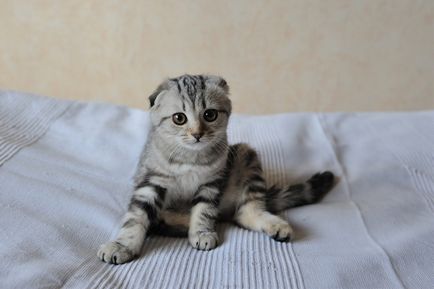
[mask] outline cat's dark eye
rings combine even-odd
[[[211,122],[215,121],[217,119],[218,115],[218,111],[214,109],[209,109],[205,111],[203,116],[206,121]]]
[[[187,121],[187,116],[183,113],[176,113],[172,115],[172,119],[174,123],[178,125],[182,125],[186,123]]]

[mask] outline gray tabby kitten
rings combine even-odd
[[[135,178],[135,189],[127,212],[124,217],[122,227],[115,240],[102,245],[98,252],[98,257],[105,262],[119,264],[130,261],[140,253],[145,238],[151,231],[167,235],[188,235],[189,242],[195,248],[201,250],[210,250],[217,247],[216,220],[232,220],[240,226],[250,230],[261,231],[278,241],[288,241],[292,238],[293,230],[287,221],[275,214],[280,211],[296,206],[313,203],[319,200],[331,189],[334,179],[332,172],[318,173],[306,182],[281,189],[275,187],[267,188],[262,172],[261,164],[256,152],[246,144],[228,145],[226,129],[231,111],[231,102],[228,96],[229,89],[225,80],[217,76],[207,75],[185,75],[163,82],[149,98],[152,127],[140,160]]]

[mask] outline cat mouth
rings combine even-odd
[[[205,142],[198,140],[196,141],[194,141],[192,145],[198,146],[205,145]]]
[[[189,142],[188,145],[190,147],[194,149],[200,149],[204,148],[207,144],[206,142],[199,140],[194,140],[193,142]]]

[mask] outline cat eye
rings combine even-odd
[[[172,115],[172,119],[174,123],[178,125],[182,125],[186,123],[187,122],[187,118],[185,114],[183,113],[176,113]]]
[[[216,120],[218,116],[218,111],[214,109],[209,109],[205,111],[203,115],[204,119],[209,122],[212,122]]]

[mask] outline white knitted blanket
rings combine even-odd
[[[131,178],[149,127],[148,114],[143,111],[105,104],[69,102],[5,91],[0,93],[0,288],[294,288],[303,289],[338,288],[434,288],[434,111],[408,113],[330,114],[284,114],[268,116],[234,116],[230,123],[230,142],[247,142],[259,150],[268,183],[285,184],[302,179],[317,171],[329,169],[339,175],[339,182],[321,203],[290,210],[283,215],[293,224],[296,231],[296,240],[292,243],[277,243],[263,234],[240,229],[231,224],[221,224],[218,229],[223,243],[215,250],[204,252],[192,249],[185,238],[148,237],[139,259],[125,265],[113,266],[99,261],[95,255],[99,245],[115,236],[131,194]]]

